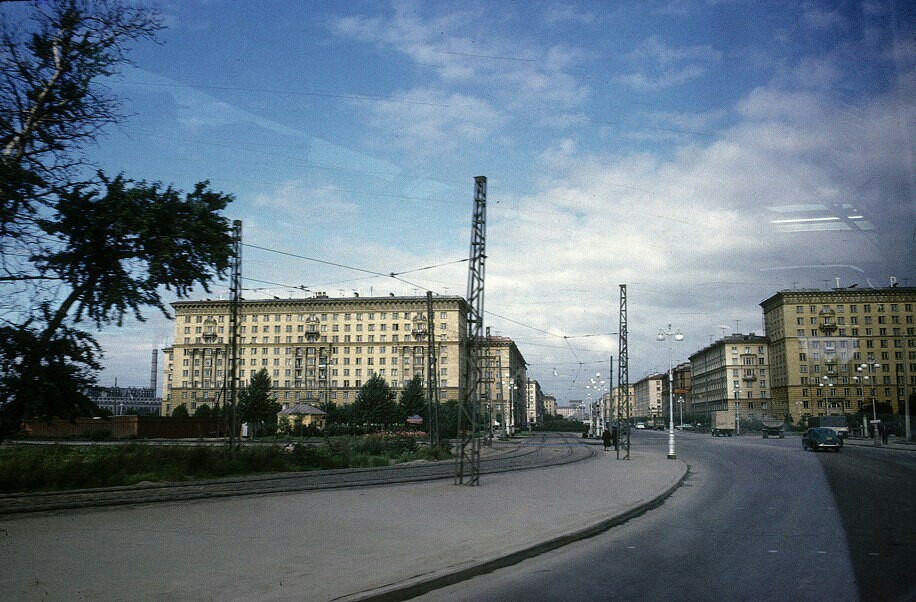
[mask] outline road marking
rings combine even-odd
[[[826,551],[822,551],[820,550],[816,552],[819,554],[827,554],[827,552]]]
[[[627,549],[635,549],[635,546],[627,546]]]
[[[768,550],[769,553],[778,553],[778,550]]]
[[[872,552],[868,554],[871,556],[879,556],[879,553],[874,552]]]

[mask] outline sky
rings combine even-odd
[[[659,329],[680,329],[685,340],[672,343],[670,361],[676,364],[728,332],[763,333],[760,302],[782,289],[850,286],[916,285],[914,143],[916,84],[916,20],[913,3],[721,0],[644,2],[312,2],[186,0],[158,4],[166,26],[158,42],[134,46],[131,66],[106,84],[123,99],[127,118],[100,140],[92,156],[104,170],[189,188],[200,179],[235,197],[226,216],[243,221],[245,298],[300,297],[323,291],[335,296],[439,293],[465,296],[470,237],[474,176],[488,177],[484,325],[517,341],[531,377],[560,401],[585,398],[589,375],[607,376],[609,357],[618,355],[619,284],[627,284],[630,382],[668,367],[668,344],[655,340]],[[150,349],[171,344],[172,322],[152,310],[145,321],[107,328],[98,335],[105,352],[100,384],[148,384]],[[268,249],[387,274],[446,264],[402,276],[409,283],[264,250]],[[226,281],[198,297],[227,295]]]

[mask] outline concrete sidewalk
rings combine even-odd
[[[879,447],[883,449],[899,450],[916,451],[916,443],[908,442],[902,437],[890,436],[888,444],[883,444]],[[876,447],[873,438],[866,439],[849,437],[844,440],[844,445],[862,446],[871,447]]]
[[[449,481],[272,495],[11,517],[0,524],[0,583],[10,599],[214,599],[221,598],[262,599],[355,600],[381,596],[392,600],[416,594],[521,560],[599,531],[653,507],[678,486],[688,470],[682,461],[668,461],[663,455],[634,452],[630,461],[616,461],[614,452],[599,451],[595,458],[562,466],[482,476],[480,487],[455,486]]]

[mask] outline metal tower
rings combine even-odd
[[[479,395],[482,374],[479,363],[480,350],[482,342],[484,294],[486,217],[486,176],[478,176],[474,178],[475,186],[467,295],[469,307],[467,321],[465,387],[465,399],[459,403],[459,414],[457,439],[458,451],[456,458],[455,484],[464,484],[467,475],[467,484],[472,486],[479,485],[481,443],[479,429],[480,402]]]
[[[619,427],[618,436],[617,458],[628,460],[630,456],[630,436],[631,420],[629,386],[628,366],[627,321],[627,302],[626,285],[621,283],[620,288],[619,346],[618,375],[618,386],[620,390],[618,397],[618,423]],[[625,407],[625,411],[621,413],[621,403]],[[621,458],[621,448],[624,448],[624,456]]]
[[[427,305],[427,352],[426,391],[428,407],[428,423],[431,446],[439,445],[440,441],[439,426],[439,377],[438,372],[432,296],[432,292],[428,290],[426,295]]]
[[[236,440],[239,432],[238,419],[236,410],[237,406],[239,333],[240,312],[242,287],[241,283],[242,261],[242,222],[234,219],[232,230],[232,257],[230,283],[230,298],[228,370],[229,387],[228,398],[225,403],[228,419],[227,425],[229,433],[228,437],[230,450],[234,450],[237,444]]]

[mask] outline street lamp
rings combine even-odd
[[[657,336],[657,341],[663,341],[668,340],[668,361],[669,393],[669,448],[667,458],[676,460],[674,434],[673,405],[673,377],[671,361],[671,336],[676,341],[681,341],[685,338],[678,329],[671,331],[672,327],[670,323],[668,325],[668,331],[660,330]]]
[[[735,389],[735,402],[736,424],[736,435],[740,435],[740,387],[736,386]]]
[[[682,430],[684,425],[683,420],[683,405],[685,401],[683,397],[679,397],[678,400],[679,407],[680,411],[680,426]]]
[[[880,439],[876,409],[876,398],[873,394],[872,398],[873,420],[872,422],[873,426],[874,443],[876,447],[881,447],[882,443]],[[866,363],[861,364],[856,368],[857,372],[864,372],[862,371],[875,372],[881,365],[870,358]],[[870,376],[866,375],[862,377],[864,380],[868,380]],[[864,386],[863,388],[863,402],[864,400]]]

